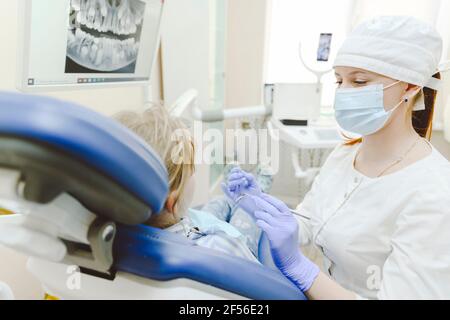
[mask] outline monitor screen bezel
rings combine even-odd
[[[164,0],[161,0],[161,11],[157,34],[157,40],[151,64],[150,73],[147,80],[137,81],[124,81],[101,83],[83,83],[65,84],[43,85],[28,85],[28,75],[30,56],[31,19],[32,11],[32,0],[19,0],[18,11],[18,36],[17,51],[18,57],[17,61],[16,84],[18,90],[27,93],[40,92],[78,90],[110,88],[125,87],[146,87],[150,86],[151,80],[151,75],[156,63],[161,41],[161,29],[164,13]]]

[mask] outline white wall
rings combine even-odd
[[[210,97],[209,89],[210,85],[209,80],[210,67],[209,63],[210,45],[210,18],[209,13],[210,5],[208,0],[167,0],[165,3],[164,21],[162,25],[162,65],[164,86],[163,90],[165,103],[168,105],[172,104],[177,98],[187,90],[194,87],[199,93],[198,101],[200,106],[204,108],[208,106]]]
[[[266,36],[268,0],[228,0],[228,5],[226,67],[226,93],[225,104],[226,108],[232,108],[253,105],[257,105],[262,103],[262,92],[264,80],[266,52]]]

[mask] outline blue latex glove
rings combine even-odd
[[[245,193],[245,194],[249,194],[259,196],[262,194],[262,190],[257,183],[255,177],[251,174],[244,171],[241,168],[237,167],[231,170],[227,180],[227,184],[230,191],[231,192],[238,195]]]
[[[255,202],[255,206],[261,208],[254,212],[256,223],[266,234],[270,243],[271,253],[275,264],[285,276],[304,292],[309,290],[320,271],[317,265],[312,262],[301,253],[299,246],[298,236],[299,230],[297,221],[288,208],[283,202],[267,194],[263,194],[259,197],[251,196]]]
[[[222,190],[227,197],[234,203],[234,208],[231,208],[233,212],[236,207],[236,206],[241,208],[246,212],[250,214],[254,219],[255,217],[253,213],[259,209],[256,205],[255,201],[254,200],[250,195],[246,195],[243,193],[238,192],[230,190],[227,184],[223,183],[221,185]],[[240,196],[244,195],[244,197]]]
[[[262,192],[255,179],[254,176],[244,171],[238,167],[231,170],[226,184],[222,183],[221,187],[225,195],[234,202],[236,206],[238,206],[248,213],[254,218],[254,212],[259,209],[253,199],[250,195],[261,196]]]
[[[304,292],[310,288],[320,271],[319,268],[302,254],[299,247],[298,234],[298,224],[295,218],[285,204],[279,200],[269,195],[262,192],[253,176],[238,168],[234,168],[230,173],[228,180],[228,184],[222,184],[222,189],[227,196],[234,201],[239,201],[238,205],[256,219],[256,223],[266,234],[270,243],[271,251],[274,262],[281,272]]]

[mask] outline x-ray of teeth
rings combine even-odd
[[[139,50],[139,46],[145,8],[145,3],[139,0],[71,0],[70,24],[69,28],[67,46],[66,73],[134,73]]]
[[[142,23],[145,5],[142,1],[136,0],[71,0],[71,7],[76,13],[76,21],[80,24],[85,25],[89,28],[94,29],[100,32],[112,32],[119,35],[128,35],[136,33],[137,29]]]

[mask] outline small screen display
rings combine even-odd
[[[328,61],[329,59],[331,45],[332,35],[331,33],[324,33],[320,34],[319,46],[317,54],[317,61]]]

